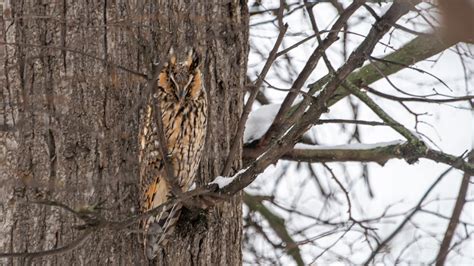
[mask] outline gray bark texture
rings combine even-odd
[[[27,0],[14,0],[3,3],[1,23],[0,68],[0,253],[29,253],[68,247],[79,239],[83,231],[76,227],[84,223],[70,212],[56,206],[34,203],[40,201],[53,201],[62,203],[76,210],[87,210],[100,203],[100,212],[104,219],[118,221],[131,216],[138,211],[138,138],[140,113],[147,97],[146,80],[132,72],[146,73],[153,60],[165,60],[169,47],[173,46],[178,55],[189,47],[194,47],[201,53],[203,74],[209,101],[208,128],[205,151],[199,171],[198,186],[210,181],[221,173],[242,111],[248,49],[248,15],[246,2],[237,0],[222,1],[218,0],[136,1],[118,0],[94,1],[54,0],[31,1]],[[165,265],[241,265],[241,251],[242,221],[241,195],[197,214],[185,211],[180,220],[174,237],[152,264]],[[35,265],[147,265],[136,224],[123,230],[99,229],[76,248],[46,256],[29,258],[13,257],[0,259],[0,265],[22,265],[29,262]],[[241,165],[241,156],[236,156],[235,168]]]

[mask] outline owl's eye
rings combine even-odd
[[[171,81],[169,72],[164,70],[160,73],[158,81],[158,88],[168,94],[174,94],[174,90],[175,91],[173,82]]]

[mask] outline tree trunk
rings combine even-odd
[[[154,54],[163,60],[169,47],[173,46],[179,53],[189,47],[197,48],[201,52],[203,60],[202,68],[209,101],[208,130],[204,155],[201,163],[198,185],[205,184],[220,174],[242,111],[248,40],[248,16],[246,2],[237,0],[219,1],[180,0],[176,1],[137,1],[115,0],[101,1],[38,1],[6,1],[3,7],[2,34],[6,45],[0,46],[2,103],[0,115],[0,252],[35,252],[58,249],[76,242],[83,232],[75,227],[83,222],[62,208],[45,204],[44,201],[60,202],[77,210],[100,209],[103,216],[110,220],[119,220],[132,216],[138,209],[138,138],[140,113],[147,97],[146,81],[134,72],[146,73]],[[237,196],[229,202],[225,202],[197,215],[183,214],[173,238],[153,263],[168,265],[241,265],[241,197]],[[126,230],[101,229],[76,248],[44,257],[35,257],[30,261],[34,264],[69,265],[138,265],[146,263],[137,223]],[[25,257],[11,257],[0,262],[17,265],[29,262]],[[240,155],[234,165],[240,166]]]

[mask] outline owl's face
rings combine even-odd
[[[163,90],[166,93],[173,96],[177,102],[182,102],[186,100],[194,100],[200,96],[203,92],[202,79],[201,73],[199,67],[199,56],[194,52],[190,52],[185,60],[181,62],[177,62],[176,55],[172,54],[168,63],[167,62],[159,75],[158,83],[159,89]]]

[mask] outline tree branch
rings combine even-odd
[[[293,240],[285,225],[285,221],[283,219],[272,212],[262,204],[262,198],[254,196],[244,192],[243,199],[244,202],[250,210],[254,212],[258,212],[268,223],[275,233],[285,244],[287,254],[291,256],[294,260],[297,265],[305,265],[300,253],[297,243]]]
[[[282,157],[282,159],[295,161],[315,163],[316,162],[344,162],[348,161],[369,162],[375,162],[383,166],[388,160],[396,158],[400,159],[404,159],[402,150],[405,146],[402,144],[396,144],[392,145],[370,149],[300,149],[296,148],[291,150]]]
[[[16,252],[8,253],[0,253],[0,258],[26,258],[25,264],[28,265],[31,263],[32,259],[40,257],[55,255],[62,254],[66,252],[71,251],[83,245],[87,239],[91,236],[92,233],[96,231],[96,229],[89,228],[91,229],[86,230],[82,235],[70,243],[62,247],[54,249],[44,251],[32,252],[22,252],[14,253]]]
[[[43,48],[44,49],[54,49],[71,53],[81,55],[88,58],[102,62],[107,65],[129,73],[134,75],[142,79],[146,79],[147,78],[146,74],[140,72],[126,67],[118,64],[111,61],[106,58],[102,58],[83,51],[78,50],[71,48],[63,46],[47,45],[43,45],[24,43],[4,42],[0,41],[0,45],[9,45],[21,47]]]
[[[469,162],[464,161],[457,163],[458,158],[452,155],[431,149],[423,150],[418,149],[413,145],[408,142],[388,145],[382,145],[378,147],[371,148],[355,149],[340,147],[329,147],[313,145],[309,145],[304,148],[297,146],[283,155],[281,159],[293,161],[314,163],[335,162],[346,162],[350,161],[365,162],[374,162],[383,166],[388,160],[395,159],[403,159],[410,164],[414,163],[420,158],[425,158],[439,163],[443,163],[452,166],[469,174],[474,176],[474,164]],[[244,160],[255,160],[258,156],[254,149],[250,148],[244,148]]]
[[[458,196],[455,203],[451,218],[450,220],[440,247],[436,260],[436,265],[440,266],[444,265],[448,254],[450,250],[450,245],[456,228],[459,222],[461,213],[466,202],[466,197],[470,181],[472,174],[465,172],[460,186]],[[474,163],[474,151],[471,151],[468,160],[470,163]]]
[[[391,75],[409,66],[433,56],[445,50],[454,45],[457,41],[449,39],[450,40],[441,40],[439,36],[434,33],[432,34],[417,37],[396,51],[384,57],[381,63],[374,62],[363,67],[349,76],[346,80],[358,86],[369,85],[387,76]],[[329,105],[332,105],[350,94],[343,87],[339,87],[329,101]],[[308,86],[315,92],[321,89],[322,82],[318,81]],[[376,69],[380,70],[383,75]],[[377,68],[374,65],[377,64]]]

